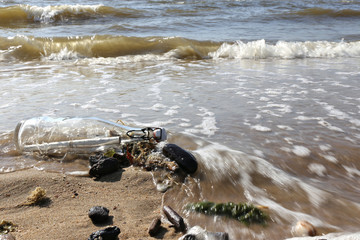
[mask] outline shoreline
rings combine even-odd
[[[102,177],[99,181],[88,177],[77,177],[58,173],[41,171],[32,168],[15,172],[0,174],[0,200],[1,220],[10,221],[17,225],[17,230],[11,233],[17,240],[26,239],[87,239],[91,233],[109,226],[118,226],[121,231],[118,239],[150,239],[164,239],[175,240],[182,236],[182,233],[178,233],[168,225],[163,223],[160,233],[154,237],[149,237],[148,228],[154,219],[161,216],[162,202],[163,193],[158,192],[154,186],[152,174],[135,167],[130,167]],[[88,210],[94,206],[104,206],[110,210],[108,223],[104,224],[94,224],[88,216]],[[27,206],[23,205],[29,195],[37,186],[46,190],[46,196],[50,199],[41,206]]]

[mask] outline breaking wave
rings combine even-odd
[[[293,42],[279,41],[273,44],[262,40],[252,41],[247,43],[240,41],[230,43],[226,42],[202,41],[193,40],[179,37],[135,37],[104,35],[97,36],[71,37],[39,38],[23,36],[9,37],[0,37],[0,61],[17,60],[27,61],[36,59],[59,60],[91,58],[114,58],[128,56],[132,57],[137,56],[139,60],[144,55],[148,61],[150,56],[154,56],[154,60],[163,59],[218,59],[222,58],[229,59],[266,59],[270,58],[283,59],[310,58],[336,58],[340,57],[353,58],[360,57],[360,41],[350,42],[306,41],[308,42]]]
[[[84,20],[94,18],[106,17],[106,16],[119,18],[124,17],[129,18],[134,17],[138,17],[141,11],[127,8],[116,8],[100,5],[67,5],[47,6],[43,7],[23,4],[20,5],[16,5],[0,8],[0,26],[2,27],[15,28],[20,27],[25,24],[38,23],[46,24],[60,22],[67,22],[77,20]]]
[[[352,42],[339,42],[317,41],[295,42],[278,41],[277,43],[273,44],[266,43],[265,39],[246,43],[239,41],[233,44],[225,43],[216,51],[209,54],[212,58],[222,58],[245,59],[258,59],[277,58],[284,59],[307,58],[325,58],[348,57],[360,57],[360,41]]]

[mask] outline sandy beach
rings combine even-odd
[[[160,233],[154,238],[149,236],[148,227],[155,218],[161,216],[162,202],[163,193],[156,191],[151,173],[136,168],[130,167],[103,177],[99,180],[95,180],[89,177],[78,177],[32,169],[23,170],[10,173],[0,174],[0,220],[10,221],[17,225],[17,231],[10,233],[18,240],[24,239],[28,240],[51,239],[87,239],[91,233],[109,226],[118,226],[121,231],[118,239],[178,239],[183,233],[177,233],[165,223]],[[87,215],[90,208],[97,205],[104,206],[110,210],[110,218],[106,224],[95,225]],[[46,190],[46,196],[50,199],[40,206],[24,206],[28,195],[37,187],[41,187]]]

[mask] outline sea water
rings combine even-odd
[[[172,1],[168,0],[86,1],[33,1],[1,0],[0,8],[0,173],[4,173],[32,167],[45,170],[63,172],[89,169],[85,160],[65,161],[45,161],[19,155],[13,142],[14,129],[19,121],[37,116],[60,117],[98,117],[113,121],[120,120],[132,125],[162,127],[167,128],[169,141],[191,151],[199,162],[199,171],[174,194],[170,189],[163,200],[185,216],[190,226],[198,225],[211,231],[227,231],[232,239],[284,239],[293,237],[292,226],[299,220],[307,220],[317,228],[319,234],[333,233],[326,239],[359,239],[360,207],[360,94],[360,0],[301,1],[229,0],[224,1],[194,0]],[[186,203],[204,200],[219,202],[244,202],[267,207],[270,219],[267,226],[245,226],[238,222],[221,217],[211,217],[187,212]]]

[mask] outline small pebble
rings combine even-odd
[[[316,230],[314,226],[310,223],[304,220],[300,220],[302,221],[298,221],[295,226],[294,226],[292,231],[295,236],[299,237],[312,236],[316,236]]]
[[[93,222],[94,223],[101,223],[106,222],[109,216],[109,210],[107,208],[100,206],[94,206],[89,210],[88,215]]]

